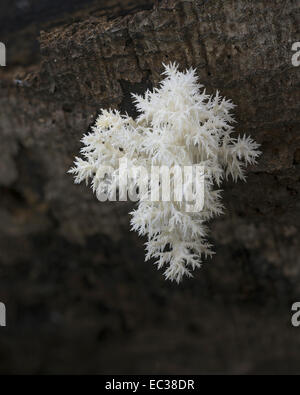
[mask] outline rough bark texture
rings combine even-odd
[[[8,67],[0,69],[0,138],[0,200],[0,301],[7,303],[8,327],[0,329],[0,372],[13,373],[271,373],[300,372],[300,331],[290,326],[290,304],[300,299],[300,255],[299,234],[300,212],[300,172],[299,95],[300,69],[292,66],[292,43],[299,40],[299,2],[295,0],[249,0],[165,1],[153,8],[149,1],[65,2],[51,1],[53,7],[47,10],[48,1],[9,1],[1,12],[1,40],[8,43]],[[115,107],[134,115],[129,92],[141,92],[159,82],[162,62],[176,61],[183,67],[196,67],[201,81],[211,93],[217,89],[236,103],[237,130],[250,134],[262,144],[263,155],[258,166],[249,170],[247,183],[226,184],[224,194],[227,215],[213,222],[211,236],[217,254],[194,277],[178,286],[164,281],[161,273],[144,260],[143,240],[129,230],[129,203],[99,203],[87,187],[75,185],[66,173],[79,149],[81,136],[94,121],[100,107]],[[28,5],[16,15],[17,5]],[[36,43],[39,30],[40,51]]]

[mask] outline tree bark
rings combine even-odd
[[[19,23],[8,25],[17,3],[9,1],[1,16],[3,22],[0,39],[7,42],[8,66],[0,70],[0,134],[1,138],[0,195],[0,301],[6,302],[10,326],[0,338],[0,371],[28,373],[251,373],[300,372],[300,356],[296,354],[300,341],[297,331],[289,324],[291,303],[300,299],[299,188],[300,174],[299,93],[300,69],[292,65],[292,44],[299,40],[299,6],[297,1],[238,0],[167,0],[155,5],[148,1],[104,2],[66,2],[63,9],[54,1],[50,11],[31,0],[26,11],[20,11]],[[130,203],[99,203],[88,188],[74,184],[67,172],[80,148],[80,138],[94,122],[100,107],[111,107],[136,115],[130,96],[131,92],[141,93],[159,83],[163,62],[177,61],[181,68],[195,67],[202,83],[211,94],[218,90],[236,104],[237,132],[249,134],[261,144],[263,153],[258,165],[249,169],[247,183],[224,183],[225,215],[211,223],[211,238],[217,254],[189,279],[178,286],[164,281],[162,274],[144,260],[143,240],[129,230]]]

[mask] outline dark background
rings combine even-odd
[[[40,374],[44,373],[181,374],[228,373],[232,374],[277,373],[300,373],[300,328],[291,327],[291,304],[300,300],[300,250],[299,241],[300,205],[299,68],[291,66],[292,43],[299,40],[299,2],[295,0],[279,1],[222,0],[192,1],[170,0],[154,3],[150,1],[0,0],[0,40],[7,45],[7,67],[0,68],[0,299],[7,306],[7,328],[0,328],[0,373]],[[236,103],[237,130],[252,135],[262,146],[263,155],[258,166],[248,169],[248,184],[227,182],[224,186],[225,215],[211,223],[211,240],[215,246],[216,255],[197,271],[193,279],[186,279],[179,285],[164,281],[162,273],[144,259],[143,239],[130,231],[128,211],[133,207],[131,203],[99,203],[86,185],[74,185],[71,176],[66,174],[79,150],[81,137],[93,123],[100,107],[118,108],[134,115],[129,92],[141,92],[159,82],[162,62],[177,61],[183,67],[196,67],[202,84],[212,93],[217,89]]]

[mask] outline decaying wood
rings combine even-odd
[[[11,327],[0,339],[0,371],[51,371],[129,373],[275,372],[286,368],[299,371],[300,356],[296,352],[300,337],[289,324],[291,302],[300,299],[299,188],[300,174],[299,93],[300,69],[292,65],[292,43],[299,40],[299,4],[297,0],[280,1],[220,0],[194,1],[168,0],[151,9],[145,2],[127,2],[123,9],[86,3],[84,9],[80,4],[48,19],[46,12],[39,23],[41,58],[33,45],[25,45],[22,61],[16,50],[12,50],[14,66],[1,69],[0,87],[1,113],[0,118],[1,152],[0,173],[1,202],[0,215],[0,298],[7,302]],[[202,82],[211,94],[217,89],[236,104],[237,130],[251,135],[262,144],[263,155],[258,166],[249,170],[247,183],[225,185],[224,201],[228,210],[226,215],[212,223],[212,237],[218,254],[190,279],[178,287],[165,281],[152,265],[144,262],[143,240],[129,231],[129,203],[100,204],[85,186],[74,185],[71,177],[66,173],[79,149],[81,135],[89,129],[101,107],[114,107],[135,115],[129,92],[141,93],[159,82],[162,62],[177,61],[182,68],[195,66]],[[29,30],[34,35],[33,21],[26,20],[7,33],[8,41],[18,40],[19,46]],[[25,363],[28,344],[31,350],[29,363]],[[62,349],[62,359],[57,361],[56,349]],[[80,339],[76,351],[71,346]]]

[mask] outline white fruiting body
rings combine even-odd
[[[219,92],[213,97],[200,90],[201,86],[197,81],[195,70],[191,69],[180,73],[175,63],[165,66],[164,74],[165,78],[153,92],[147,91],[144,96],[133,95],[136,107],[140,115],[135,120],[127,115],[123,116],[117,111],[102,110],[91,133],[84,136],[82,140],[84,147],[81,151],[84,159],[76,158],[75,166],[69,171],[75,175],[75,183],[90,179],[93,190],[99,199],[105,194],[112,198],[120,180],[119,160],[125,157],[129,166],[142,166],[150,171],[151,166],[189,166],[197,164],[204,166],[205,172],[204,191],[205,195],[204,206],[200,212],[187,212],[182,202],[174,201],[145,201],[139,196],[138,208],[131,213],[132,229],[149,238],[146,244],[146,259],[155,258],[159,269],[166,265],[165,274],[166,279],[180,281],[184,275],[191,276],[191,271],[200,266],[202,254],[206,257],[212,255],[211,246],[205,239],[207,232],[205,224],[208,220],[222,213],[223,207],[220,201],[220,190],[215,190],[214,185],[220,186],[223,180],[231,176],[235,181],[239,179],[245,180],[243,169],[246,164],[255,164],[259,155],[258,146],[250,137],[232,137],[234,120],[230,112],[234,107],[231,101],[220,97]],[[137,178],[131,178],[129,186],[132,190],[138,185]],[[176,183],[175,174],[172,178],[172,184]],[[102,166],[109,166],[104,171]]]

